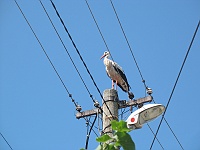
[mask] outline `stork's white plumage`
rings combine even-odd
[[[101,59],[104,58],[104,63],[107,74],[111,79],[112,81],[112,87],[114,90],[114,83],[116,83],[116,90],[117,88],[117,84],[125,93],[126,91],[129,95],[129,97],[131,100],[134,96],[133,93],[129,92],[130,90],[130,85],[129,85],[125,74],[122,68],[123,67],[121,67],[115,62],[109,59],[108,59],[110,55],[108,51],[105,51],[101,58]]]

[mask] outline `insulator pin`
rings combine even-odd
[[[147,94],[151,95],[153,92],[151,88],[147,88]]]
[[[98,101],[95,101],[94,104],[94,106],[98,108],[100,106]]]
[[[76,109],[79,113],[82,109],[83,108],[79,105],[78,106],[77,104]]]

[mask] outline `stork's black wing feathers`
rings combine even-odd
[[[125,74],[123,70],[117,63],[113,62],[113,66],[116,71],[120,74],[123,79],[127,84],[128,88],[128,92],[129,91],[130,87],[130,84],[129,86],[128,81]],[[117,85],[124,91],[127,92],[127,91],[124,90],[120,84]]]

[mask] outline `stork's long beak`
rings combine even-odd
[[[106,55],[107,54],[103,54],[100,59],[104,58]]]

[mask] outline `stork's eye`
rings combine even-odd
[[[105,51],[104,54],[107,55],[108,53],[108,51]]]

